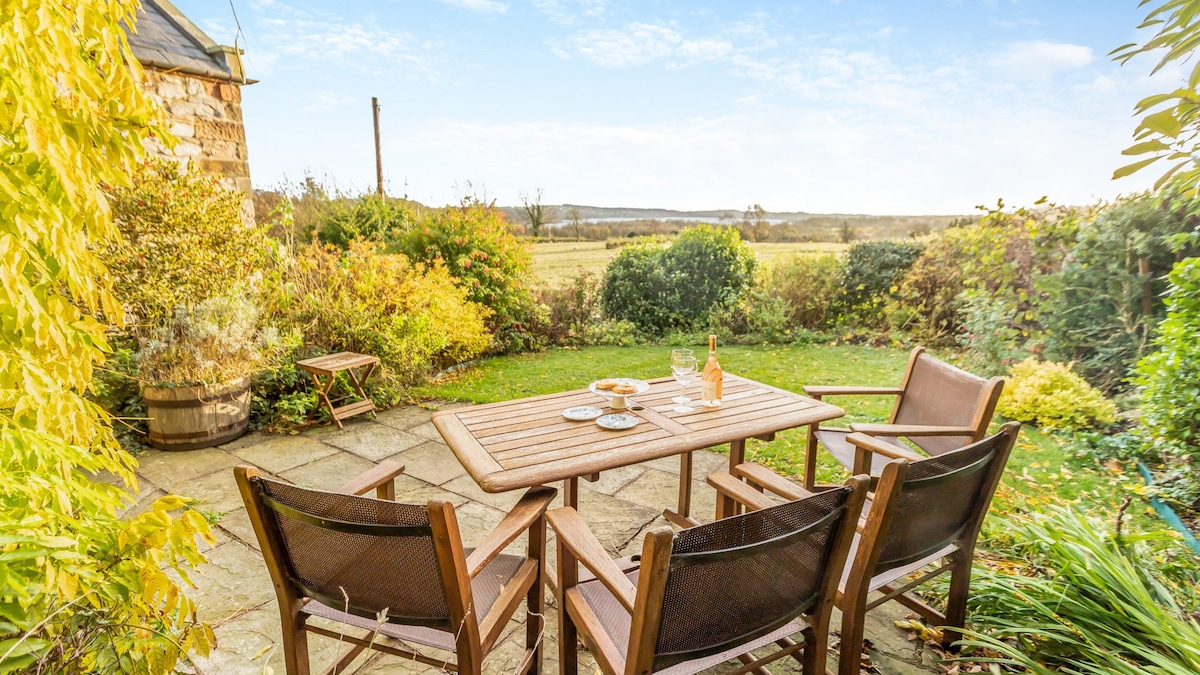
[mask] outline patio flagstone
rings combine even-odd
[[[139,458],[140,493],[134,511],[145,509],[165,489],[200,500],[199,509],[217,514],[216,544],[202,544],[209,562],[190,574],[197,587],[189,591],[198,600],[201,618],[213,623],[218,645],[210,656],[196,659],[195,669],[183,663],[179,671],[217,675],[284,674],[278,611],[270,578],[234,481],[232,467],[241,464],[254,465],[269,475],[310,487],[334,489],[385,458],[407,465],[396,485],[398,499],[419,504],[438,497],[454,504],[464,540],[469,547],[482,539],[524,493],[485,494],[466,473],[429,422],[432,409],[410,406],[378,412],[374,420],[364,415],[347,421],[345,430],[328,425],[285,436],[254,432],[218,448],[190,451],[148,451]],[[644,531],[667,524],[660,511],[677,503],[679,459],[672,457],[604,472],[596,483],[580,480],[580,512],[613,556],[640,554]],[[883,675],[936,672],[929,653],[891,624],[906,617],[903,608],[889,602],[868,616],[867,634],[877,651],[875,661]],[[712,518],[716,493],[702,480],[709,473],[727,466],[727,456],[709,451],[696,451],[693,462],[693,516],[705,522]],[[383,654],[367,652],[341,672],[377,675],[423,675],[441,670]],[[485,675],[506,675],[514,672],[524,644],[523,612],[518,612],[493,656],[484,662]],[[544,637],[544,672],[548,675],[558,672],[557,610],[549,593]],[[309,634],[314,673],[333,664],[339,647],[334,639]],[[596,667],[586,649],[580,652],[580,672],[591,673]],[[786,658],[771,667],[773,673],[798,672]],[[548,561],[553,564],[555,542],[550,531]],[[514,543],[514,549],[523,546],[523,538]]]

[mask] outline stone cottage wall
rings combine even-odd
[[[252,190],[241,106],[240,85],[188,75],[147,69],[147,89],[166,111],[170,130],[180,140],[172,152],[153,140],[148,148],[151,155],[178,160],[192,170],[198,169],[221,177],[221,182],[226,188],[243,193],[242,210],[245,223],[254,223]]]

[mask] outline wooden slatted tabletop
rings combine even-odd
[[[485,492],[495,493],[567,480],[566,500],[574,501],[574,480],[607,470],[673,455],[684,456],[685,477],[690,475],[690,451],[731,443],[731,466],[743,460],[744,439],[756,437],[770,438],[775,432],[841,417],[845,412],[834,405],[726,373],[721,408],[707,409],[693,401],[694,413],[678,413],[671,399],[679,394],[679,386],[671,377],[651,380],[648,392],[628,398],[630,406],[640,404],[645,409],[616,411],[606,409],[608,400],[586,389],[439,412],[432,416],[433,423],[466,470]],[[587,405],[604,408],[606,412],[624,412],[640,418],[636,427],[620,431],[605,430],[592,421],[570,421],[561,415],[566,408]],[[686,517],[690,499],[690,480],[681,481],[680,512]]]

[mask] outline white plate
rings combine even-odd
[[[587,406],[571,407],[563,411],[562,415],[568,419],[578,421],[585,421],[595,419],[603,414],[603,411],[599,408]]]
[[[607,414],[596,419],[596,423],[603,428],[613,430],[622,430],[631,428],[637,425],[639,421],[637,417],[627,414]]]
[[[629,378],[609,378],[614,379],[619,383],[636,387],[636,391],[628,394],[620,394],[616,393],[611,390],[598,389],[595,381],[589,385],[589,390],[596,394],[607,398],[611,398],[619,396],[635,396],[644,393],[648,390],[650,385],[646,382],[641,380]]]

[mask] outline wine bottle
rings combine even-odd
[[[716,356],[716,335],[709,335],[709,355],[702,374],[702,405],[706,407],[717,407],[721,405],[723,373]]]

